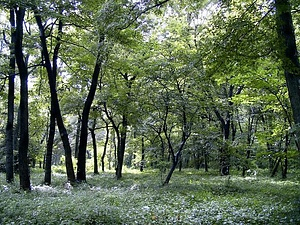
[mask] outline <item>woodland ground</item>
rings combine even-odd
[[[5,174],[0,174],[0,224],[269,224],[300,224],[300,180],[299,173],[293,172],[286,181],[278,178],[271,178],[259,172],[257,176],[241,177],[237,174],[229,177],[222,177],[215,174],[192,170],[176,171],[169,185],[161,187],[161,174],[156,171],[146,171],[141,173],[136,170],[132,170],[125,172],[121,180],[115,180],[112,172],[101,173],[100,175],[89,175],[87,183],[77,185],[69,190],[64,186],[66,177],[64,173],[57,171],[53,173],[53,182],[51,186],[41,185],[43,174],[42,170],[34,169],[31,175],[33,191],[29,193],[19,191],[18,183],[10,185],[5,183]]]

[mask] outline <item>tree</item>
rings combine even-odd
[[[56,119],[55,110],[54,108],[56,107],[53,98],[51,98],[50,113],[49,132],[48,136],[46,152],[45,161],[45,174],[44,183],[50,185],[51,183],[51,174],[52,158],[53,146],[55,134],[55,123]],[[53,67],[53,71],[54,81],[56,85],[57,72],[58,68],[57,67],[57,63],[59,51],[61,44],[61,38],[63,30],[63,23],[61,19],[60,19],[58,23],[58,34],[56,38],[57,43],[56,44],[54,50],[52,61]]]
[[[15,54],[21,81],[20,100],[20,129],[19,152],[19,168],[20,184],[20,188],[27,191],[31,191],[30,178],[30,174],[28,162],[28,147],[29,143],[28,122],[28,72],[26,62],[24,61],[23,46],[23,26],[25,13],[25,9],[20,6],[15,8],[16,18],[16,35]]]
[[[67,173],[67,177],[70,182],[74,182],[75,180],[75,175],[72,160],[72,154],[67,131],[64,125],[63,119],[62,117],[59,103],[56,88],[56,84],[55,73],[51,64],[50,58],[47,46],[45,31],[44,27],[42,23],[42,20],[40,12],[36,9],[34,9],[34,13],[35,17],[40,33],[40,39],[42,47],[44,59],[45,61],[44,65],[47,71],[51,97],[51,101],[54,107],[52,107],[53,111],[52,113],[54,114],[57,122],[57,124],[60,134],[64,146],[65,152],[65,161]]]
[[[238,165],[237,161],[244,156],[249,155],[249,146],[245,148],[245,152],[236,154],[239,148],[243,148],[242,141],[247,142],[246,136],[241,132],[246,126],[245,120],[246,114],[239,120],[238,110],[244,110],[244,108],[237,108],[240,106],[234,104],[241,94],[242,89],[248,93],[241,98],[250,106],[253,104],[252,93],[253,88],[264,94],[264,80],[269,82],[271,74],[275,77],[278,72],[276,69],[277,62],[272,42],[275,38],[275,32],[271,29],[274,25],[274,19],[272,16],[273,6],[266,2],[260,1],[254,2],[239,2],[224,4],[220,7],[215,15],[210,21],[208,26],[207,43],[204,45],[209,47],[203,61],[206,69],[206,73],[215,89],[209,89],[210,96],[215,99],[214,107],[215,113],[221,124],[224,140],[229,140],[229,133],[231,136],[231,140],[225,142],[221,150],[221,162],[223,156],[222,151],[227,148],[225,155],[229,164],[229,157],[235,160],[231,165]],[[256,97],[262,101],[267,95],[263,95]],[[224,97],[220,98],[219,93],[225,93]],[[250,49],[248,43],[252,43]],[[220,107],[221,110],[215,110]]]
[[[277,45],[279,56],[282,62],[282,66],[284,70],[284,73],[289,95],[291,106],[293,113],[293,117],[295,125],[295,129],[296,143],[299,150],[300,150],[300,146],[299,142],[300,136],[300,89],[299,85],[300,79],[300,67],[299,60],[297,52],[296,40],[293,23],[290,4],[288,0],[275,0],[277,29],[278,36],[279,42]]]
[[[219,110],[217,109],[214,110],[216,115],[219,120],[221,125],[221,129],[223,136],[223,144],[221,148],[220,149],[220,171],[221,175],[229,175],[230,167],[230,152],[229,147],[230,135],[231,137],[231,141],[234,141],[235,137],[235,128],[232,119],[233,116],[231,110],[232,112],[231,106],[232,108],[233,103],[231,100],[234,96],[240,94],[242,90],[242,87],[237,88],[236,92],[234,92],[234,87],[233,85],[229,85],[228,90],[224,85],[223,89],[225,93],[225,98],[228,103],[228,107],[225,112],[223,117],[221,114]]]
[[[9,75],[8,81],[9,79],[8,96],[8,104],[7,108],[8,110],[7,114],[6,139],[6,179],[9,183],[13,181],[14,179],[14,168],[13,170],[14,162],[14,157],[13,153],[14,147],[14,100],[15,96],[14,92],[15,84],[14,86],[15,70],[15,17],[15,13],[14,9],[10,9],[10,20],[11,30],[10,53],[10,57],[9,66],[10,70]]]
[[[97,143],[95,131],[96,129],[96,122],[97,118],[94,118],[92,123],[92,127],[89,127],[89,131],[90,131],[92,137],[93,147],[94,164],[94,174],[99,174],[98,167],[98,160]]]
[[[90,111],[96,91],[102,62],[102,58],[101,53],[102,55],[101,46],[103,45],[104,41],[104,35],[100,35],[99,40],[99,48],[94,70],[92,77],[92,81],[91,86],[89,90],[89,93],[85,102],[81,121],[81,130],[79,147],[78,156],[77,178],[78,181],[86,181],[86,148],[87,144],[88,126],[88,122]],[[98,156],[93,156],[96,157]]]
[[[106,50],[108,48],[104,44],[104,39],[112,39],[110,41],[125,43],[126,39],[126,29],[127,29],[134,24],[136,24],[138,19],[146,12],[167,2],[168,0],[160,2],[156,2],[154,5],[146,3],[138,3],[134,4],[132,3],[125,5],[117,1],[108,1],[99,5],[100,9],[99,18],[100,24],[98,24],[96,29],[100,39],[98,40],[99,46],[104,46]],[[78,159],[77,180],[82,181],[86,181],[86,167],[85,169],[86,159],[87,133],[87,128],[89,113],[96,91],[96,87],[103,59],[103,54],[108,54],[100,47],[97,53],[96,62],[92,78],[92,82],[90,87],[88,96],[85,103],[82,115],[81,126],[80,142],[79,144]],[[128,125],[126,109],[125,112],[122,116],[122,126],[118,132],[119,136],[119,147],[117,153],[118,163],[116,173],[118,179],[121,178],[121,174],[125,151],[126,131]],[[119,125],[115,124],[114,128],[119,130]],[[126,79],[127,73],[123,73],[123,77]],[[125,41],[121,39],[125,37]],[[91,7],[88,4],[87,7]]]
[[[159,152],[154,153],[159,164],[163,165],[162,172],[166,169],[164,159],[170,158],[170,168],[166,177],[162,184],[168,184],[174,171],[181,159],[183,151],[192,132],[192,129],[200,107],[201,102],[197,98],[197,94],[201,89],[201,85],[196,84],[201,75],[197,67],[196,53],[193,42],[193,37],[189,31],[190,27],[185,22],[185,17],[175,10],[172,14],[167,17],[169,25],[160,30],[158,25],[156,32],[149,41],[152,53],[150,58],[145,60],[147,64],[142,66],[145,68],[144,76],[140,84],[143,88],[143,94],[145,99],[140,107],[142,112],[147,113],[142,118],[148,131],[151,130],[156,133],[156,139],[160,141],[160,145]]]
[[[102,117],[101,117],[103,121],[105,124],[106,135],[105,136],[105,140],[103,152],[101,158],[101,169],[104,173],[105,167],[105,158],[107,151],[109,141],[110,131],[109,126],[109,122],[108,122]]]
[[[137,76],[131,76],[126,73],[120,72],[120,76],[123,77],[123,83],[125,83],[125,89],[118,91],[120,96],[118,98],[123,100],[117,104],[117,107],[120,107],[121,112],[118,112],[118,108],[117,109],[118,115],[114,117],[110,111],[107,106],[107,102],[104,102],[103,106],[105,114],[107,118],[110,122],[116,134],[117,142],[117,155],[116,176],[119,180],[122,176],[122,170],[124,159],[125,149],[126,145],[127,131],[129,125],[130,113],[130,109],[129,107],[131,102],[132,90],[132,85]],[[118,90],[122,85],[115,87]]]

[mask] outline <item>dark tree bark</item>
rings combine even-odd
[[[99,174],[98,167],[98,160],[97,155],[98,157],[97,148],[97,144],[95,132],[96,126],[96,119],[94,119],[93,124],[91,128],[89,128],[91,134],[93,146],[93,150],[94,162],[94,174]]]
[[[275,0],[276,13],[277,19],[277,30],[279,41],[278,49],[283,66],[284,72],[290,100],[293,116],[294,122],[296,126],[295,128],[296,143],[300,151],[300,143],[299,145],[300,137],[300,89],[299,85],[300,81],[300,67],[294,29],[291,12],[291,8],[290,4],[288,0]]]
[[[113,129],[111,133],[112,133],[111,138],[111,143],[110,147],[109,156],[108,162],[109,170],[113,169],[112,168],[112,165],[115,169],[116,155],[116,151],[117,147],[115,135],[115,129]],[[112,161],[113,163],[113,164],[111,163]]]
[[[118,142],[117,155],[117,159],[116,176],[119,180],[122,176],[122,171],[124,159],[124,157],[126,145],[127,129],[128,125],[128,103],[130,102],[131,92],[132,85],[136,77],[137,76],[133,76],[131,77],[126,73],[121,73],[121,74],[125,80],[128,90],[126,94],[127,96],[127,101],[128,101],[123,111],[121,126],[119,132],[119,136],[116,130],[116,132],[118,136]]]
[[[101,66],[101,60],[100,51],[99,51],[97,56],[93,74],[92,77],[92,81],[90,89],[87,98],[85,102],[84,107],[82,114],[81,127],[80,139],[78,155],[77,172],[77,179],[79,182],[84,181],[85,183],[86,179],[86,151],[87,143],[88,127],[88,123],[90,111],[96,91],[100,72]],[[102,34],[99,41],[100,45],[102,45],[104,40],[104,36]]]
[[[206,149],[204,151],[204,166],[205,172],[208,172],[208,160],[209,156],[208,158],[208,153]]]
[[[178,165],[179,163],[178,169],[180,173],[182,170],[183,164],[182,153],[179,160],[179,161]]]
[[[144,138],[142,138],[141,154],[141,155],[140,170],[142,173],[145,165],[145,147]]]
[[[10,48],[10,59],[9,66],[10,70],[9,75],[8,81],[9,79],[8,98],[8,112],[6,131],[6,179],[8,183],[11,183],[14,179],[14,158],[13,154],[14,146],[14,93],[15,84],[14,86],[15,70],[15,14],[14,9],[11,9],[10,12],[11,37]]]
[[[104,123],[105,121],[106,134],[106,138],[105,140],[103,153],[101,157],[101,166],[103,173],[105,169],[105,165],[104,160],[106,155],[107,149],[109,138],[109,125],[105,120]]]
[[[28,162],[28,147],[29,143],[28,120],[28,83],[28,73],[27,66],[24,60],[23,49],[23,25],[25,13],[25,8],[19,7],[15,10],[16,14],[16,39],[15,52],[16,60],[19,71],[21,83],[20,98],[20,129],[19,152],[19,165],[20,187],[22,190],[31,191],[30,178],[30,174]]]
[[[49,132],[47,144],[46,156],[45,161],[45,173],[44,182],[47,186],[51,184],[51,174],[52,158],[53,146],[55,134],[55,113],[54,109],[55,105],[52,99],[51,100],[50,117]],[[63,24],[61,20],[59,20],[58,32],[58,36],[56,38],[57,43],[54,49],[53,60],[52,58],[53,64],[53,74],[56,85],[57,71],[57,65],[58,55],[61,43],[61,38],[63,26]]]
[[[169,184],[169,182],[172,176],[174,171],[175,171],[176,167],[177,166],[181,156],[182,151],[188,138],[188,136],[185,136],[181,143],[177,152],[175,154],[173,147],[169,150],[171,150],[172,164],[172,165],[164,182],[163,185],[165,185]]]
[[[67,131],[64,125],[63,119],[62,117],[59,103],[56,88],[56,77],[51,64],[49,53],[47,48],[46,37],[40,14],[40,12],[36,10],[34,10],[34,14],[40,33],[40,38],[45,62],[44,65],[47,71],[50,89],[51,98],[51,102],[53,102],[53,112],[55,116],[60,134],[63,144],[65,152],[65,160],[67,175],[67,177],[70,182],[75,182],[75,175],[72,160],[72,153],[70,144]]]
[[[199,170],[200,168],[200,153],[198,152],[200,150],[196,150],[198,151],[194,153],[193,155],[194,165],[195,169]]]
[[[290,143],[289,136],[287,133],[285,136],[285,144],[283,152],[283,156],[282,169],[282,178],[285,179],[287,178],[288,166],[288,156],[287,158],[288,147]]]
[[[122,170],[124,158],[124,155],[122,155],[122,153],[124,154],[125,153],[126,133],[127,125],[127,121],[125,116],[123,114],[122,122],[122,126],[124,126],[125,124],[126,127],[121,127],[120,129],[120,123],[118,126],[115,122],[111,115],[109,114],[106,103],[104,103],[104,111],[108,119],[112,125],[113,129],[114,129],[117,140],[115,151],[116,166],[116,175],[117,179],[121,179],[122,177]]]
[[[80,135],[81,119],[81,115],[79,113],[78,117],[76,129],[75,145],[75,158],[78,158],[79,145]]]
[[[51,183],[51,172],[52,160],[53,146],[55,134],[55,116],[53,110],[53,106],[52,106],[51,106],[49,130],[49,134],[48,136],[46,153],[45,162],[45,173],[44,182],[46,185],[50,185]],[[52,105],[52,103],[50,104]]]
[[[120,141],[119,146],[117,149],[117,162],[116,175],[117,179],[120,179],[122,176],[122,169],[124,160],[125,148],[126,144],[127,128],[128,124],[126,115],[123,115],[122,118],[122,125],[120,133]]]
[[[279,166],[281,162],[281,157],[277,157],[275,161],[274,167],[272,169],[271,173],[271,177],[274,177],[276,174],[278,170]]]

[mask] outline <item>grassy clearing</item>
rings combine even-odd
[[[124,178],[119,181],[115,180],[113,173],[106,173],[88,176],[88,183],[78,185],[67,191],[64,186],[65,174],[53,173],[53,184],[49,187],[40,184],[43,179],[43,171],[33,171],[32,177],[33,189],[31,193],[20,192],[17,185],[8,185],[4,182],[5,174],[0,174],[0,193],[1,197],[0,208],[0,224],[300,224],[300,180],[296,175],[288,180],[284,181],[263,176],[243,178],[234,175],[229,178],[193,170],[189,170],[181,172],[175,172],[172,182],[167,187],[161,187],[160,177],[159,173],[152,171],[137,173],[130,171],[124,174]]]

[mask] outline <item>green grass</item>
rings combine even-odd
[[[300,224],[300,181],[298,176],[290,177],[287,181],[276,178],[271,179],[263,175],[255,177],[243,178],[233,174],[230,178],[194,170],[187,170],[175,173],[169,185],[162,187],[159,173],[155,171],[146,171],[142,173],[135,171],[126,171],[121,180],[115,180],[113,173],[105,173],[98,175],[89,174],[87,183],[78,185],[69,190],[65,189],[64,182],[66,178],[65,174],[54,173],[52,187],[41,185],[43,178],[42,171],[34,170],[31,175],[33,188],[31,193],[21,192],[17,184],[9,185],[5,183],[5,174],[0,174],[0,224]]]

